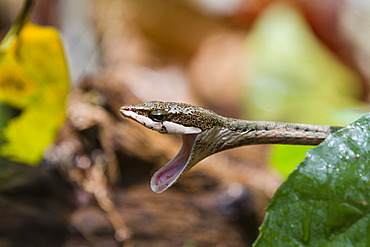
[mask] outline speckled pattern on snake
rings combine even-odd
[[[164,134],[182,135],[183,144],[181,149],[176,156],[154,174],[151,180],[151,187],[154,192],[159,193],[163,192],[176,182],[183,175],[192,167],[200,161],[213,154],[224,150],[246,145],[263,144],[317,145],[327,138],[327,136],[341,128],[332,126],[274,122],[262,121],[250,121],[223,117],[210,110],[184,103],[152,101],[143,104],[120,107],[120,113],[124,116],[134,120],[146,127]]]

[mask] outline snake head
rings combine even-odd
[[[157,193],[161,193],[178,181],[181,176],[185,174],[188,170],[201,160],[213,153],[211,147],[206,143],[207,137],[211,132],[214,132],[214,128],[217,124],[219,120],[217,114],[209,110],[183,103],[151,101],[143,104],[120,107],[120,112],[123,116],[132,119],[146,127],[164,134],[182,135],[183,144],[178,154],[152,176],[151,183],[151,189]]]

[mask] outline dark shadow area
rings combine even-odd
[[[43,167],[31,167],[6,161],[2,159],[0,169],[0,246],[23,247],[28,246],[33,247],[62,246],[67,235],[70,216],[75,207],[74,202],[74,193],[72,188],[62,177],[59,172],[55,169]]]

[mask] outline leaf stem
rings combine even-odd
[[[9,48],[13,41],[20,32],[23,27],[25,24],[29,19],[30,14],[32,6],[33,6],[34,0],[25,0],[25,2],[23,8],[18,15],[16,20],[14,24],[10,29],[0,44],[0,53],[8,48]]]

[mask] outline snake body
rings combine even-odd
[[[153,175],[151,182],[151,187],[154,192],[160,193],[164,191],[172,185],[193,166],[205,158],[215,153],[225,150],[245,145],[266,144],[318,145],[331,134],[341,128],[333,126],[275,122],[261,121],[252,121],[223,117],[210,110],[184,103],[152,101],[142,104],[121,107],[120,111],[123,116],[133,119],[149,129],[155,130],[163,134],[175,134],[182,135],[183,145],[178,154],[170,161]]]

